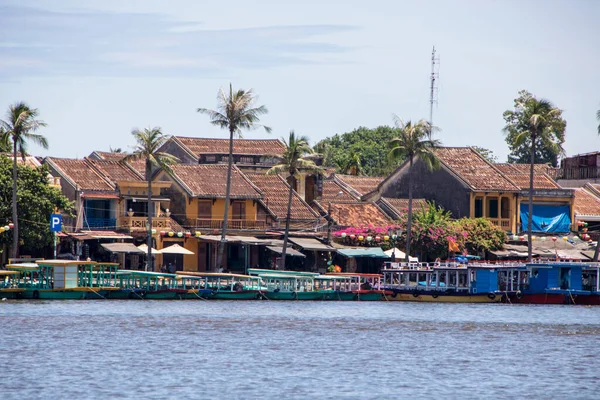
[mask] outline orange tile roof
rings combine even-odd
[[[522,190],[526,190],[529,189],[530,181],[530,172],[529,165],[523,164],[515,164],[503,163],[494,165],[515,184]],[[549,177],[545,173],[547,166],[543,164],[538,164],[534,166],[534,189],[558,189],[561,187]]]
[[[114,183],[118,181],[145,181],[137,172],[132,169],[127,165],[119,161],[115,161],[97,160],[85,159],[89,162]]]
[[[173,165],[172,168],[175,178],[192,197],[207,198],[224,198],[226,190],[227,165],[221,165],[217,164],[209,165],[180,165]],[[243,173],[234,165],[231,177],[231,188],[230,195],[232,199],[258,199],[262,198],[262,194],[257,187],[253,185]]]
[[[323,203],[330,201],[335,202],[356,202],[358,199],[358,197],[352,196],[347,189],[346,189],[338,182],[332,179],[324,179],[322,186],[322,196],[320,200]]]
[[[248,179],[262,191],[264,196],[263,201],[276,218],[284,220],[287,216],[287,208],[289,192],[289,186],[281,176],[277,175],[268,175],[257,173],[245,173]],[[302,199],[296,191],[293,192],[291,211],[291,218],[295,220],[314,220],[320,216],[305,202]]]
[[[373,203],[366,203],[331,203],[332,216],[336,224],[342,226],[347,226],[356,227],[372,225],[375,226],[382,226],[390,224],[393,221]]]
[[[67,159],[48,157],[46,160],[48,161],[60,171],[62,176],[66,178],[79,187],[80,190],[85,191],[114,191],[115,187],[94,168],[91,163],[84,159]]]
[[[596,196],[588,191],[582,188],[573,189],[575,193],[574,206],[574,211],[576,215],[600,216],[600,198]]]
[[[435,150],[435,153],[438,158],[445,166],[456,174],[474,190],[479,191],[487,190],[494,191],[517,191],[520,189],[496,168],[484,159],[481,155],[471,148],[467,147],[440,147]]]
[[[240,155],[281,155],[285,151],[285,147],[282,142],[277,139],[234,139],[233,153]],[[185,146],[191,153],[197,156],[204,154],[229,154],[229,139],[209,138],[202,138],[184,137],[176,136],[175,139]]]
[[[384,179],[384,177],[370,177],[364,176],[342,175],[336,175],[336,178],[343,184],[355,191],[358,196],[364,195],[376,189],[379,183],[381,183]]]
[[[126,156],[130,153],[119,153],[109,152],[95,151],[89,156],[91,157],[94,153],[103,160],[112,161],[120,161]],[[126,162],[143,177],[145,177],[145,161],[141,159],[133,160]]]
[[[20,165],[25,165],[34,168],[42,167],[40,166],[42,165],[40,161],[37,157],[30,155],[26,155],[24,161],[20,154],[17,157],[17,164]],[[13,157],[13,154],[11,153],[0,153],[0,156],[10,158],[12,161]]]
[[[390,198],[384,197],[386,198],[382,198],[389,203],[396,211],[399,214],[406,213],[408,210],[408,199],[402,199]],[[419,198],[415,198],[413,201],[413,212],[423,207],[427,207],[427,203],[426,199]]]

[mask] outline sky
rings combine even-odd
[[[110,147],[128,150],[133,146],[132,129],[158,126],[168,135],[228,138],[228,133],[209,124],[208,116],[197,113],[196,108],[216,108],[216,97],[220,87],[253,88],[269,111],[261,121],[274,129],[271,134],[258,130],[244,133],[245,138],[285,138],[291,129],[310,138],[312,144],[326,137],[358,128],[393,124],[392,113],[404,120],[428,119],[432,46],[436,48],[439,64],[437,102],[433,111],[433,123],[442,130],[436,136],[445,146],[481,146],[492,150],[502,162],[509,152],[502,132],[504,111],[511,108],[519,90],[525,89],[542,98],[547,98],[564,111],[567,127],[565,148],[568,155],[600,150],[596,113],[600,106],[600,1],[590,0],[520,0],[326,1],[273,1],[111,0],[0,0],[0,119],[11,104],[25,100],[49,126],[39,131],[50,143],[49,151],[30,145],[33,155],[80,158],[96,150],[107,151]]]

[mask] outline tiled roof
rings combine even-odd
[[[176,179],[192,197],[207,198],[224,198],[226,190],[227,165],[173,165],[172,169]],[[236,166],[233,166],[231,178],[231,188],[230,195],[232,199],[258,199],[263,197],[261,193]]]
[[[402,199],[390,198],[384,197],[386,198],[382,198],[389,203],[396,211],[399,214],[406,213],[408,210],[408,199]],[[426,199],[418,198],[414,198],[412,206],[413,212],[422,208],[423,207],[427,207],[427,203]]]
[[[384,177],[368,177],[364,176],[342,175],[336,175],[336,178],[341,181],[341,183],[345,185],[352,190],[359,196],[366,194],[376,189],[379,183],[381,183],[384,179]]]
[[[66,178],[78,186],[81,191],[114,191],[115,187],[106,179],[85,159],[65,159],[48,157],[46,160],[56,167],[60,171],[62,176]]]
[[[130,153],[118,153],[110,152],[94,151],[88,158],[97,158],[91,156],[98,156],[101,160],[112,161],[120,161],[126,156]],[[145,177],[145,161],[141,159],[133,160],[126,162],[143,177]]]
[[[582,188],[577,188],[579,189],[574,189],[575,193],[574,206],[574,211],[576,215],[600,216],[600,198],[599,198],[586,190]]]
[[[96,160],[86,159],[114,183],[118,181],[145,181],[138,173],[133,170],[127,165],[118,161],[112,161]]]
[[[268,175],[257,173],[246,173],[247,178],[251,181],[262,191],[264,196],[263,200],[266,205],[271,211],[277,219],[285,219],[287,215],[287,207],[289,192],[289,186],[281,176],[277,175]],[[318,218],[318,214],[305,202],[301,198],[295,190],[293,193],[291,211],[291,218],[295,220],[314,220]]]
[[[240,155],[281,155],[285,150],[283,143],[276,139],[234,139],[233,153]],[[204,154],[229,154],[229,139],[183,137],[178,136],[174,137],[189,150],[193,154],[197,156]]]
[[[474,150],[468,147],[440,147],[435,150],[435,153],[438,158],[445,166],[456,174],[474,190],[479,191],[487,190],[494,191],[516,191],[520,189],[496,168],[488,162],[478,153]]]
[[[17,158],[17,164],[21,165],[25,165],[34,168],[41,167],[41,163],[37,157],[29,155],[26,155],[24,161],[23,159],[20,154],[19,154]],[[9,153],[0,153],[0,156],[10,158],[12,161],[13,157],[13,154]]]
[[[390,224],[392,220],[373,203],[362,203],[331,203],[332,216],[336,224],[340,226],[347,226],[356,227],[372,225],[375,226],[382,226]]]
[[[336,202],[356,202],[358,199],[358,197],[352,196],[347,189],[346,189],[338,182],[334,180],[330,179],[324,179],[322,186],[322,196],[320,200],[323,204],[329,201]]]
[[[529,189],[530,181],[530,174],[529,165],[523,164],[514,164],[505,163],[501,164],[495,164],[496,167],[515,184],[522,190],[526,190]],[[538,164],[534,166],[534,189],[558,189],[561,187],[557,184],[549,177],[545,173],[547,166]]]

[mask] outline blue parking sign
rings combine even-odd
[[[62,215],[60,214],[51,214],[50,223],[50,228],[51,232],[61,232],[62,230]]]

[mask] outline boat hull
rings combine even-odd
[[[578,295],[574,297],[575,304],[580,305],[600,305],[600,294],[591,294],[589,295]]]
[[[188,296],[188,291],[183,289],[164,289],[166,290],[147,291],[144,293],[143,298],[149,300],[179,300],[184,299]]]
[[[501,294],[473,294],[467,293],[463,294],[457,293],[431,292],[419,291],[415,292],[387,291],[384,296],[384,300],[395,301],[430,302],[443,303],[499,303],[503,297]]]
[[[344,292],[339,291],[335,292],[328,292],[323,294],[322,300],[339,301],[379,301],[383,300],[383,296],[384,292],[382,291],[360,290],[356,290],[358,291]]]
[[[262,296],[270,300],[304,300],[302,301],[311,300],[323,300],[323,293],[319,292],[283,292],[281,291],[277,292],[271,291],[266,292],[261,292]]]
[[[245,290],[241,291],[220,291],[212,292],[208,297],[209,299],[222,300],[253,300],[259,298],[260,294],[258,290]]]
[[[85,299],[88,294],[88,290],[75,289],[71,290],[38,289],[26,289],[25,291],[21,292],[20,297],[24,299],[56,300],[68,300]]]
[[[3,288],[5,289],[0,289],[0,299],[6,298],[7,299],[17,299],[22,297],[21,294],[26,290],[23,288]]]
[[[550,293],[539,293],[537,294],[510,294],[508,297],[509,301],[505,301],[508,303],[517,304],[568,304],[569,302],[566,294]]]

